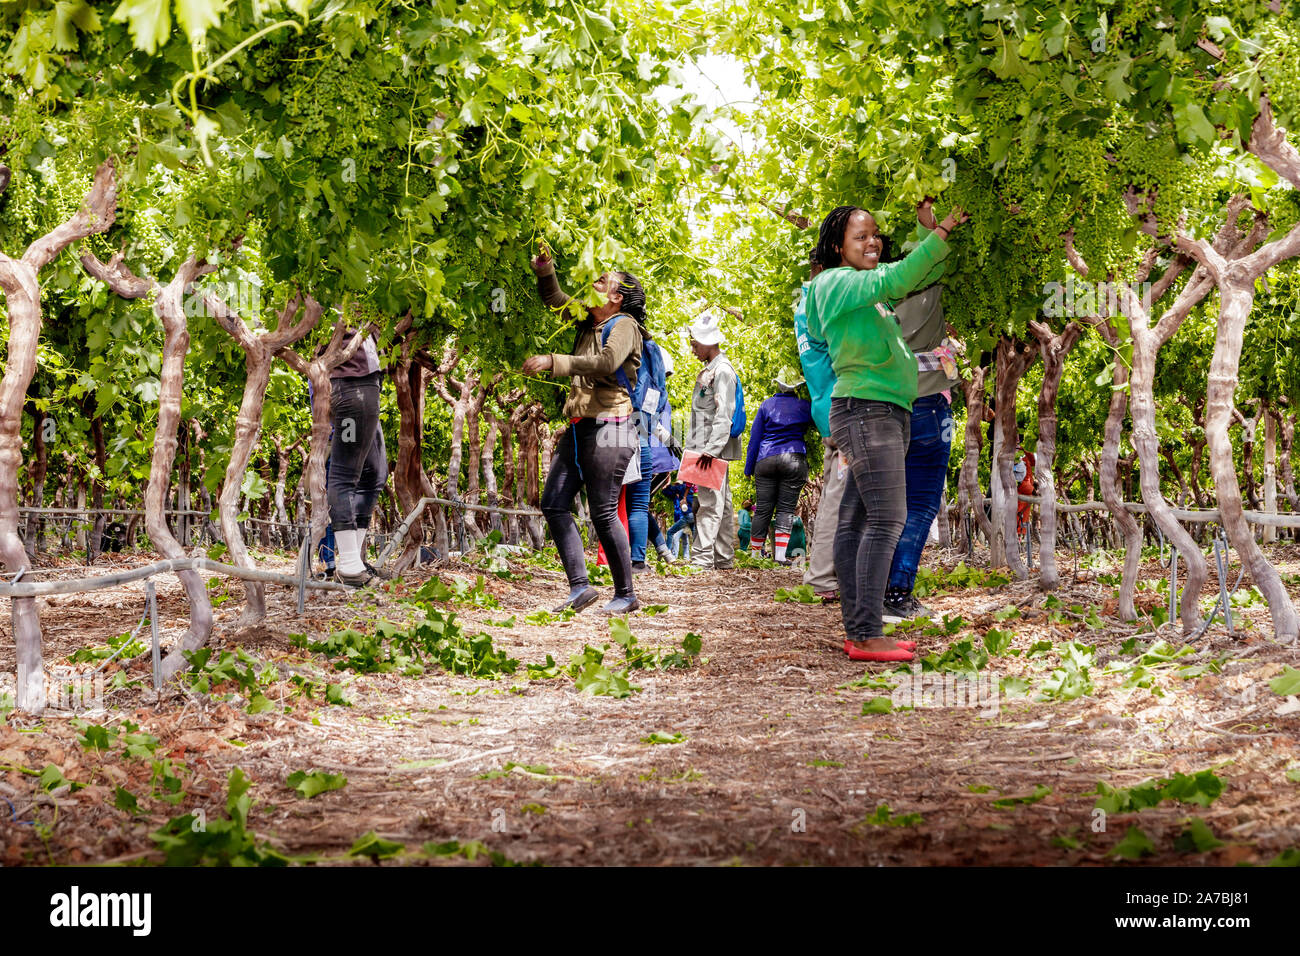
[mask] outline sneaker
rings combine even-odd
[[[639,600],[633,594],[628,596],[616,597],[600,608],[602,612],[611,615],[620,615],[630,613],[640,608]]]
[[[334,576],[336,581],[353,588],[364,588],[379,583],[380,579],[369,572],[364,570],[360,575],[350,575],[336,570]]]
[[[838,589],[833,591],[820,591],[814,592],[816,596],[822,599],[823,604],[838,603],[840,598]]]
[[[929,609],[922,605],[910,594],[900,597],[896,597],[892,600],[885,600],[883,607],[885,621],[891,623],[899,623],[903,620],[920,617],[928,617],[931,613]]]
[[[932,617],[932,611],[923,605],[913,596],[909,594],[904,603],[910,618],[928,617]]]
[[[638,574],[644,573],[649,570],[647,564],[643,561],[641,562],[632,562],[632,574]]]
[[[394,576],[391,572],[376,568],[363,559],[363,564],[366,571],[375,577],[384,580],[392,580]]]

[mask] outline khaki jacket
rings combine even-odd
[[[552,376],[572,376],[572,384],[564,408],[565,416],[571,418],[606,418],[627,416],[632,413],[632,403],[627,391],[618,381],[616,374],[621,365],[629,384],[635,386],[641,357],[642,339],[638,324],[631,316],[623,315],[610,333],[604,348],[600,344],[600,333],[604,323],[597,327],[589,317],[578,324],[578,341],[572,354],[552,353]]]
[[[689,430],[685,445],[685,450],[726,460],[739,460],[742,456],[742,436],[731,437],[730,432],[735,404],[736,374],[727,357],[720,352],[698,374],[693,392]]]

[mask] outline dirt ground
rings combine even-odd
[[[1194,644],[1198,655],[1134,670],[1137,657],[1159,639],[1182,646],[1175,627],[1118,623],[1106,554],[1077,569],[1077,555],[1062,553],[1061,607],[1048,607],[1035,582],[953,588],[923,598],[936,617],[962,617],[949,634],[912,630],[926,656],[966,639],[998,648],[981,670],[1001,692],[995,706],[953,706],[951,695],[879,714],[898,666],[852,663],[842,651],[838,607],[774,601],[776,590],[800,584],[797,570],[747,569],[691,575],[648,573],[637,582],[641,601],[669,608],[629,620],[640,647],[670,647],[694,631],[703,647],[691,667],[629,672],[639,691],[624,699],[579,692],[571,675],[529,680],[525,667],[610,643],[609,622],[593,608],[570,620],[535,626],[523,618],[562,599],[563,578],[550,569],[513,561],[511,579],[485,578],[499,609],[447,602],[467,632],[486,631],[520,668],[493,681],[450,675],[434,667],[421,677],[334,671],[328,658],[293,645],[290,637],[409,618],[398,592],[314,593],[300,618],[290,588],[271,587],[266,626],[237,631],[240,584],[218,609],[213,648],[247,651],[263,674],[261,710],[230,681],[202,693],[172,685],[154,695],[147,654],[131,661],[99,712],[29,718],[11,710],[0,724],[0,863],[162,863],[159,827],[188,813],[177,831],[214,835],[227,826],[227,787],[235,767],[252,782],[244,845],[323,865],[371,862],[602,864],[831,864],[1226,865],[1300,859],[1300,704],[1269,686],[1299,663],[1300,651],[1273,643],[1266,607],[1243,590],[1234,641],[1218,622]],[[41,601],[47,666],[134,628],[143,610],[142,584]],[[1144,808],[1097,809],[1098,792],[1210,770],[1210,783]],[[1092,687],[1076,699],[1034,700],[1061,671],[1069,640],[1096,648],[1085,674]],[[157,581],[165,642],[182,633],[188,610],[174,577]],[[285,782],[296,770],[345,775],[346,786],[306,799]],[[0,606],[0,704],[13,689],[13,648],[7,602]],[[1145,564],[1138,605],[1148,613],[1168,600],[1152,587],[1164,574],[1155,556]],[[1300,548],[1277,546],[1275,560],[1287,574],[1300,570]],[[129,726],[158,740],[151,752],[127,753]],[[437,569],[443,580],[472,579],[481,569],[455,564]],[[926,563],[952,569],[962,555],[927,551]],[[323,701],[326,682],[339,684],[351,707]],[[82,577],[85,569],[47,564],[48,576]],[[306,696],[294,677],[317,683],[321,692]],[[621,667],[622,649],[613,643],[605,662]],[[214,841],[203,860],[222,859]],[[1012,697],[1018,677],[1029,696]],[[401,583],[407,592],[428,572]]]

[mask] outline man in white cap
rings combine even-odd
[[[738,390],[736,371],[719,347],[723,337],[717,316],[705,312],[690,326],[691,350],[704,365],[697,377],[692,397],[690,424],[685,446],[687,451],[700,455],[701,465],[707,467],[714,458],[734,462],[742,457],[743,420],[739,432],[733,435]],[[691,563],[704,568],[727,569],[733,567],[736,536],[735,518],[728,475],[724,471],[721,487],[715,490],[699,485],[698,490],[699,507],[696,516],[696,549]]]

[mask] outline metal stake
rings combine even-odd
[[[1219,601],[1223,601],[1223,623],[1227,624],[1227,636],[1232,637],[1232,603],[1227,592],[1227,532],[1219,527],[1219,539],[1222,543],[1221,548],[1223,556],[1219,562]]]
[[[157,615],[156,591],[154,582],[150,579],[145,582],[146,597],[150,622],[152,653],[153,686],[156,693],[160,692],[162,683],[160,648]]]
[[[1178,552],[1176,546],[1171,549],[1170,564],[1169,622],[1176,621],[1178,613],[1178,587],[1177,580]]]
[[[311,537],[309,533],[304,539],[300,553],[299,566],[299,576],[297,592],[297,614],[302,615],[305,610],[305,602],[306,584],[309,572],[311,545]]]
[[[1229,637],[1233,637],[1233,625],[1229,597],[1226,585],[1228,546],[1226,535],[1220,527],[1216,533],[1215,545],[1216,557],[1216,566],[1218,571],[1220,590],[1220,600]]]

